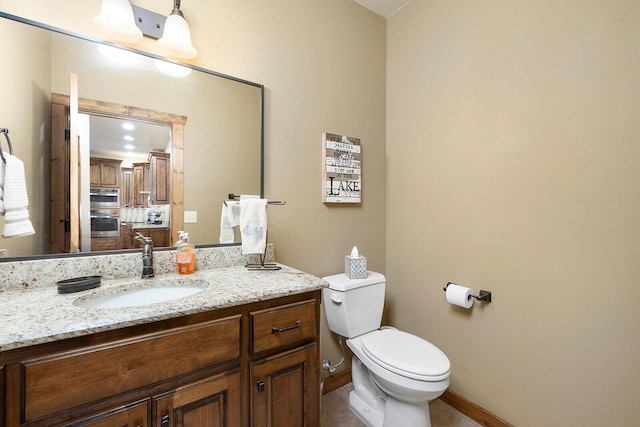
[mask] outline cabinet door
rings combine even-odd
[[[121,207],[130,207],[134,206],[134,175],[133,168],[122,168],[121,187]]]
[[[119,188],[120,162],[108,161],[104,161],[101,165],[100,173],[101,187],[110,187]]]
[[[164,247],[171,246],[169,235],[169,229],[149,229],[149,237],[151,237],[154,247]]]
[[[133,231],[130,223],[125,225],[121,225],[120,230],[121,245],[122,249],[131,249],[135,248],[133,237]]]
[[[150,161],[149,171],[150,175],[150,198],[152,204],[170,204],[170,179],[171,175],[170,160],[170,153],[159,153],[151,152],[149,157]]]
[[[0,425],[4,425],[5,418],[4,413],[5,392],[4,388],[5,380],[4,375],[5,377],[4,371],[5,373],[4,365],[0,365]]]
[[[317,363],[317,348],[316,343],[252,363],[250,384],[251,388],[251,421],[253,427],[279,427],[283,426],[292,427],[319,427],[319,373]]]
[[[171,246],[170,238],[169,233],[169,229],[167,228],[153,229],[155,228],[135,228],[133,231],[134,236],[131,239],[131,248],[137,248],[141,245],[135,240],[135,236],[139,233],[146,237],[151,238],[153,242],[153,246],[157,248]]]
[[[90,186],[95,187],[100,187],[101,185],[101,163],[92,159],[91,158],[90,165]]]
[[[99,414],[88,417],[63,425],[63,427],[74,427],[78,426],[87,427],[146,427],[150,425],[148,421],[149,407],[147,399],[127,405]]]
[[[134,177],[134,207],[147,207],[147,203],[149,187],[149,182],[148,171],[149,167],[147,162],[143,163],[134,163],[133,171]]]
[[[241,425],[241,410],[240,373],[237,371],[233,373],[222,374],[193,383],[153,398],[153,419],[155,427],[233,427]]]
[[[119,188],[119,183],[120,167],[121,161],[117,161],[112,159],[90,158],[90,186],[102,187]]]

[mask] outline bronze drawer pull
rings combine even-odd
[[[299,328],[301,327],[301,322],[302,321],[298,320],[295,323],[295,325],[283,328],[279,328],[272,326],[272,332],[273,334],[281,332],[283,332]]]

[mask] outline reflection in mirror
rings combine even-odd
[[[93,114],[85,117],[86,135],[79,127],[80,147],[87,141],[87,152],[80,165],[80,219],[85,225],[81,230],[81,251],[112,250],[115,246],[95,244],[97,237],[91,238],[90,188],[117,188],[119,195],[119,222],[121,233],[117,248],[127,248],[123,238],[130,224],[141,223],[169,230],[165,240],[170,246],[178,229],[188,231],[192,242],[200,246],[218,243],[221,205],[227,194],[262,194],[262,116],[263,86],[195,67],[187,67],[146,55],[23,22],[18,18],[0,12],[0,50],[10,67],[3,67],[2,89],[4,102],[0,104],[0,126],[9,129],[16,156],[24,162],[30,214],[36,235],[19,238],[0,238],[0,256],[23,257],[67,251],[51,250],[52,230],[65,230],[67,223],[52,223],[52,180],[58,179],[55,168],[60,166],[52,147],[52,130],[67,118],[52,116],[55,94],[69,97],[69,74],[77,75],[79,97],[100,107],[105,105],[120,106],[125,111]],[[135,143],[148,142],[148,146],[139,150],[139,157],[129,163],[122,156],[122,150],[102,146],[103,139],[122,144],[117,136],[108,137],[98,130],[106,120],[132,116],[140,130],[148,125],[161,128],[165,133],[160,135],[140,134]],[[167,199],[149,201],[152,191],[144,182],[135,188],[134,164],[145,164],[150,175],[152,161],[158,165],[154,171],[166,170]],[[176,128],[164,119],[134,117],[139,110],[184,118],[184,126]],[[184,210],[196,214],[197,222],[182,224]],[[108,179],[110,171],[117,176],[117,185]],[[0,231],[5,221],[0,218]]]
[[[81,162],[90,173],[89,188],[82,191],[83,195],[89,194],[88,200],[80,200],[80,237],[80,252],[111,249],[116,250],[135,246],[131,240],[139,228],[145,228],[139,232],[151,235],[152,230],[155,247],[171,245],[167,239],[170,235],[170,204],[155,203],[149,187],[145,188],[144,171],[150,176],[148,166],[157,155],[170,160],[171,146],[171,138],[170,127],[151,123],[120,118],[95,115],[80,114],[80,144],[89,141],[89,156],[81,156]],[[101,182],[102,174],[108,181],[111,163],[113,164],[118,184],[113,190],[106,189]],[[156,175],[160,175],[164,191],[170,190],[169,175],[171,169],[161,169]],[[100,194],[116,194],[119,201],[109,201],[113,207],[104,209]],[[109,222],[116,214],[118,219],[114,227],[109,227]],[[83,139],[83,130],[88,130],[88,134]],[[109,234],[120,239],[108,239]],[[154,161],[154,169],[161,163]],[[136,176],[142,179],[136,182]]]

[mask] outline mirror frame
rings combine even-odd
[[[182,66],[217,77],[252,86],[259,89],[260,110],[260,171],[259,175],[260,179],[259,187],[260,197],[264,199],[264,98],[265,94],[264,85],[237,77],[207,69],[198,66],[177,61],[147,52],[116,44],[108,41],[77,33],[7,13],[0,11],[0,17],[27,25],[80,39],[86,41],[110,46],[141,55],[148,58],[160,60]],[[137,252],[137,249],[123,249],[123,250],[88,252],[46,254],[12,257],[0,257],[0,263],[19,261],[51,259],[59,258],[97,256]],[[197,245],[196,248],[219,247],[237,246],[241,243],[217,244],[211,244]],[[153,248],[158,251],[165,251],[175,249],[170,247]],[[176,182],[175,169],[172,165],[172,184]],[[179,215],[183,215],[184,205],[182,204],[180,211]],[[176,139],[172,137],[172,150]],[[180,151],[184,149],[184,141]],[[171,230],[175,229],[172,223]],[[179,169],[184,169],[182,164]]]

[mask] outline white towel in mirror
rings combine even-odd
[[[17,237],[30,235],[36,233],[29,218],[28,203],[28,199],[23,162],[13,155],[3,153],[6,160],[6,164],[4,164],[3,193],[5,224],[3,232],[3,237]]]
[[[231,201],[225,201],[222,205],[220,229],[220,243],[222,244],[235,243],[235,236],[234,227],[239,226],[239,217],[240,209],[239,202]]]

